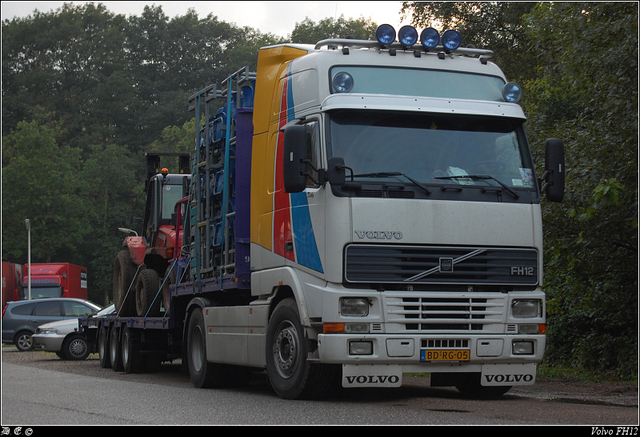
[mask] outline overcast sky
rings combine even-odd
[[[159,1],[139,2],[95,1],[94,3],[103,3],[112,13],[128,15],[141,15],[145,5],[161,5],[165,14],[171,18],[180,15],[184,15],[189,7],[193,7],[202,19],[212,12],[220,20],[242,27],[247,26],[258,30],[263,33],[271,33],[285,37],[292,32],[296,24],[308,17],[316,23],[325,18],[337,18],[343,15],[346,19],[363,17],[366,19],[370,18],[378,24],[390,23],[398,30],[401,24],[400,10],[402,1],[340,1],[336,2],[326,1],[315,1],[311,2],[299,1],[268,2],[264,1],[211,1],[205,2],[191,1]],[[60,8],[64,2],[18,2],[2,1],[1,8],[2,20],[31,15],[35,9],[45,13]],[[86,2],[73,1],[74,4],[81,4]],[[402,24],[409,24],[406,19]]]

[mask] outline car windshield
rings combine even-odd
[[[535,185],[533,168],[521,120],[493,117],[463,116],[372,111],[353,111],[342,110],[331,113],[329,157],[342,157],[353,173],[354,180],[405,180],[409,178],[424,184],[497,185],[507,188],[533,189]]]

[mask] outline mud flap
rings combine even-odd
[[[366,387],[389,388],[399,388],[402,384],[402,365],[369,365],[365,364],[359,365],[352,365],[344,364],[342,367],[342,388],[362,388]]]
[[[506,386],[531,385],[535,383],[536,369],[536,363],[529,363],[527,364],[486,364],[482,366],[481,386]]]

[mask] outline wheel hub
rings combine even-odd
[[[286,325],[279,329],[273,347],[273,354],[277,369],[280,375],[285,378],[291,377],[295,371],[298,363],[298,359],[299,349],[297,332],[294,326],[290,325]]]

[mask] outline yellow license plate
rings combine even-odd
[[[470,350],[421,350],[421,361],[470,361]]]

